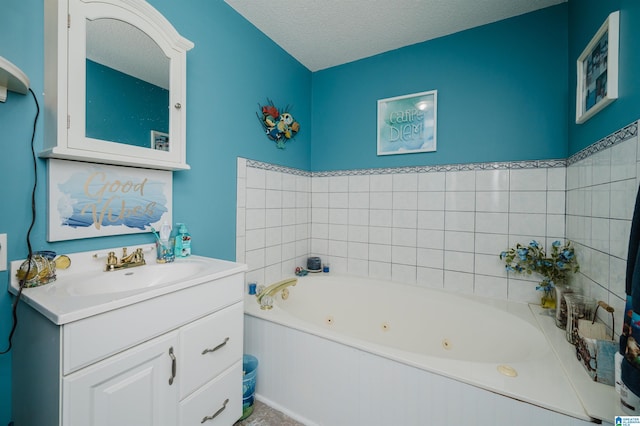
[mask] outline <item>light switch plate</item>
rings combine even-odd
[[[0,234],[0,271],[6,271],[7,269],[7,234]]]

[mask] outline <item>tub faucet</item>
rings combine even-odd
[[[297,282],[297,278],[289,278],[275,283],[259,291],[256,297],[257,301],[260,305],[262,309],[270,309],[273,307],[272,302],[272,297],[280,291],[281,291],[281,298],[287,300],[289,292],[288,287],[295,286]]]

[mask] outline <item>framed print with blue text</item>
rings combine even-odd
[[[436,152],[437,108],[437,90],[424,92],[378,100],[377,121],[377,155],[388,155],[427,152]]]

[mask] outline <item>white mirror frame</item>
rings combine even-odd
[[[39,157],[65,159],[167,170],[184,170],[190,168],[186,161],[186,52],[195,46],[192,42],[180,36],[172,25],[155,9],[143,0],[48,0],[45,3],[45,131],[44,150],[39,153]],[[151,37],[170,59],[170,103],[169,136],[171,143],[171,151],[164,151],[89,138],[85,137],[86,51],[86,19],[115,18],[134,25]]]

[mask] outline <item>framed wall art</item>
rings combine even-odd
[[[424,92],[378,100],[377,119],[377,155],[386,155],[428,152],[436,151],[437,105],[437,90]]]
[[[106,236],[149,232],[151,227],[159,228],[163,222],[172,223],[172,171],[166,171],[49,159],[48,205],[48,241],[57,241]]]
[[[619,44],[619,10],[610,14],[579,57],[577,61],[576,115],[576,123],[583,123],[618,98],[618,66]]]

